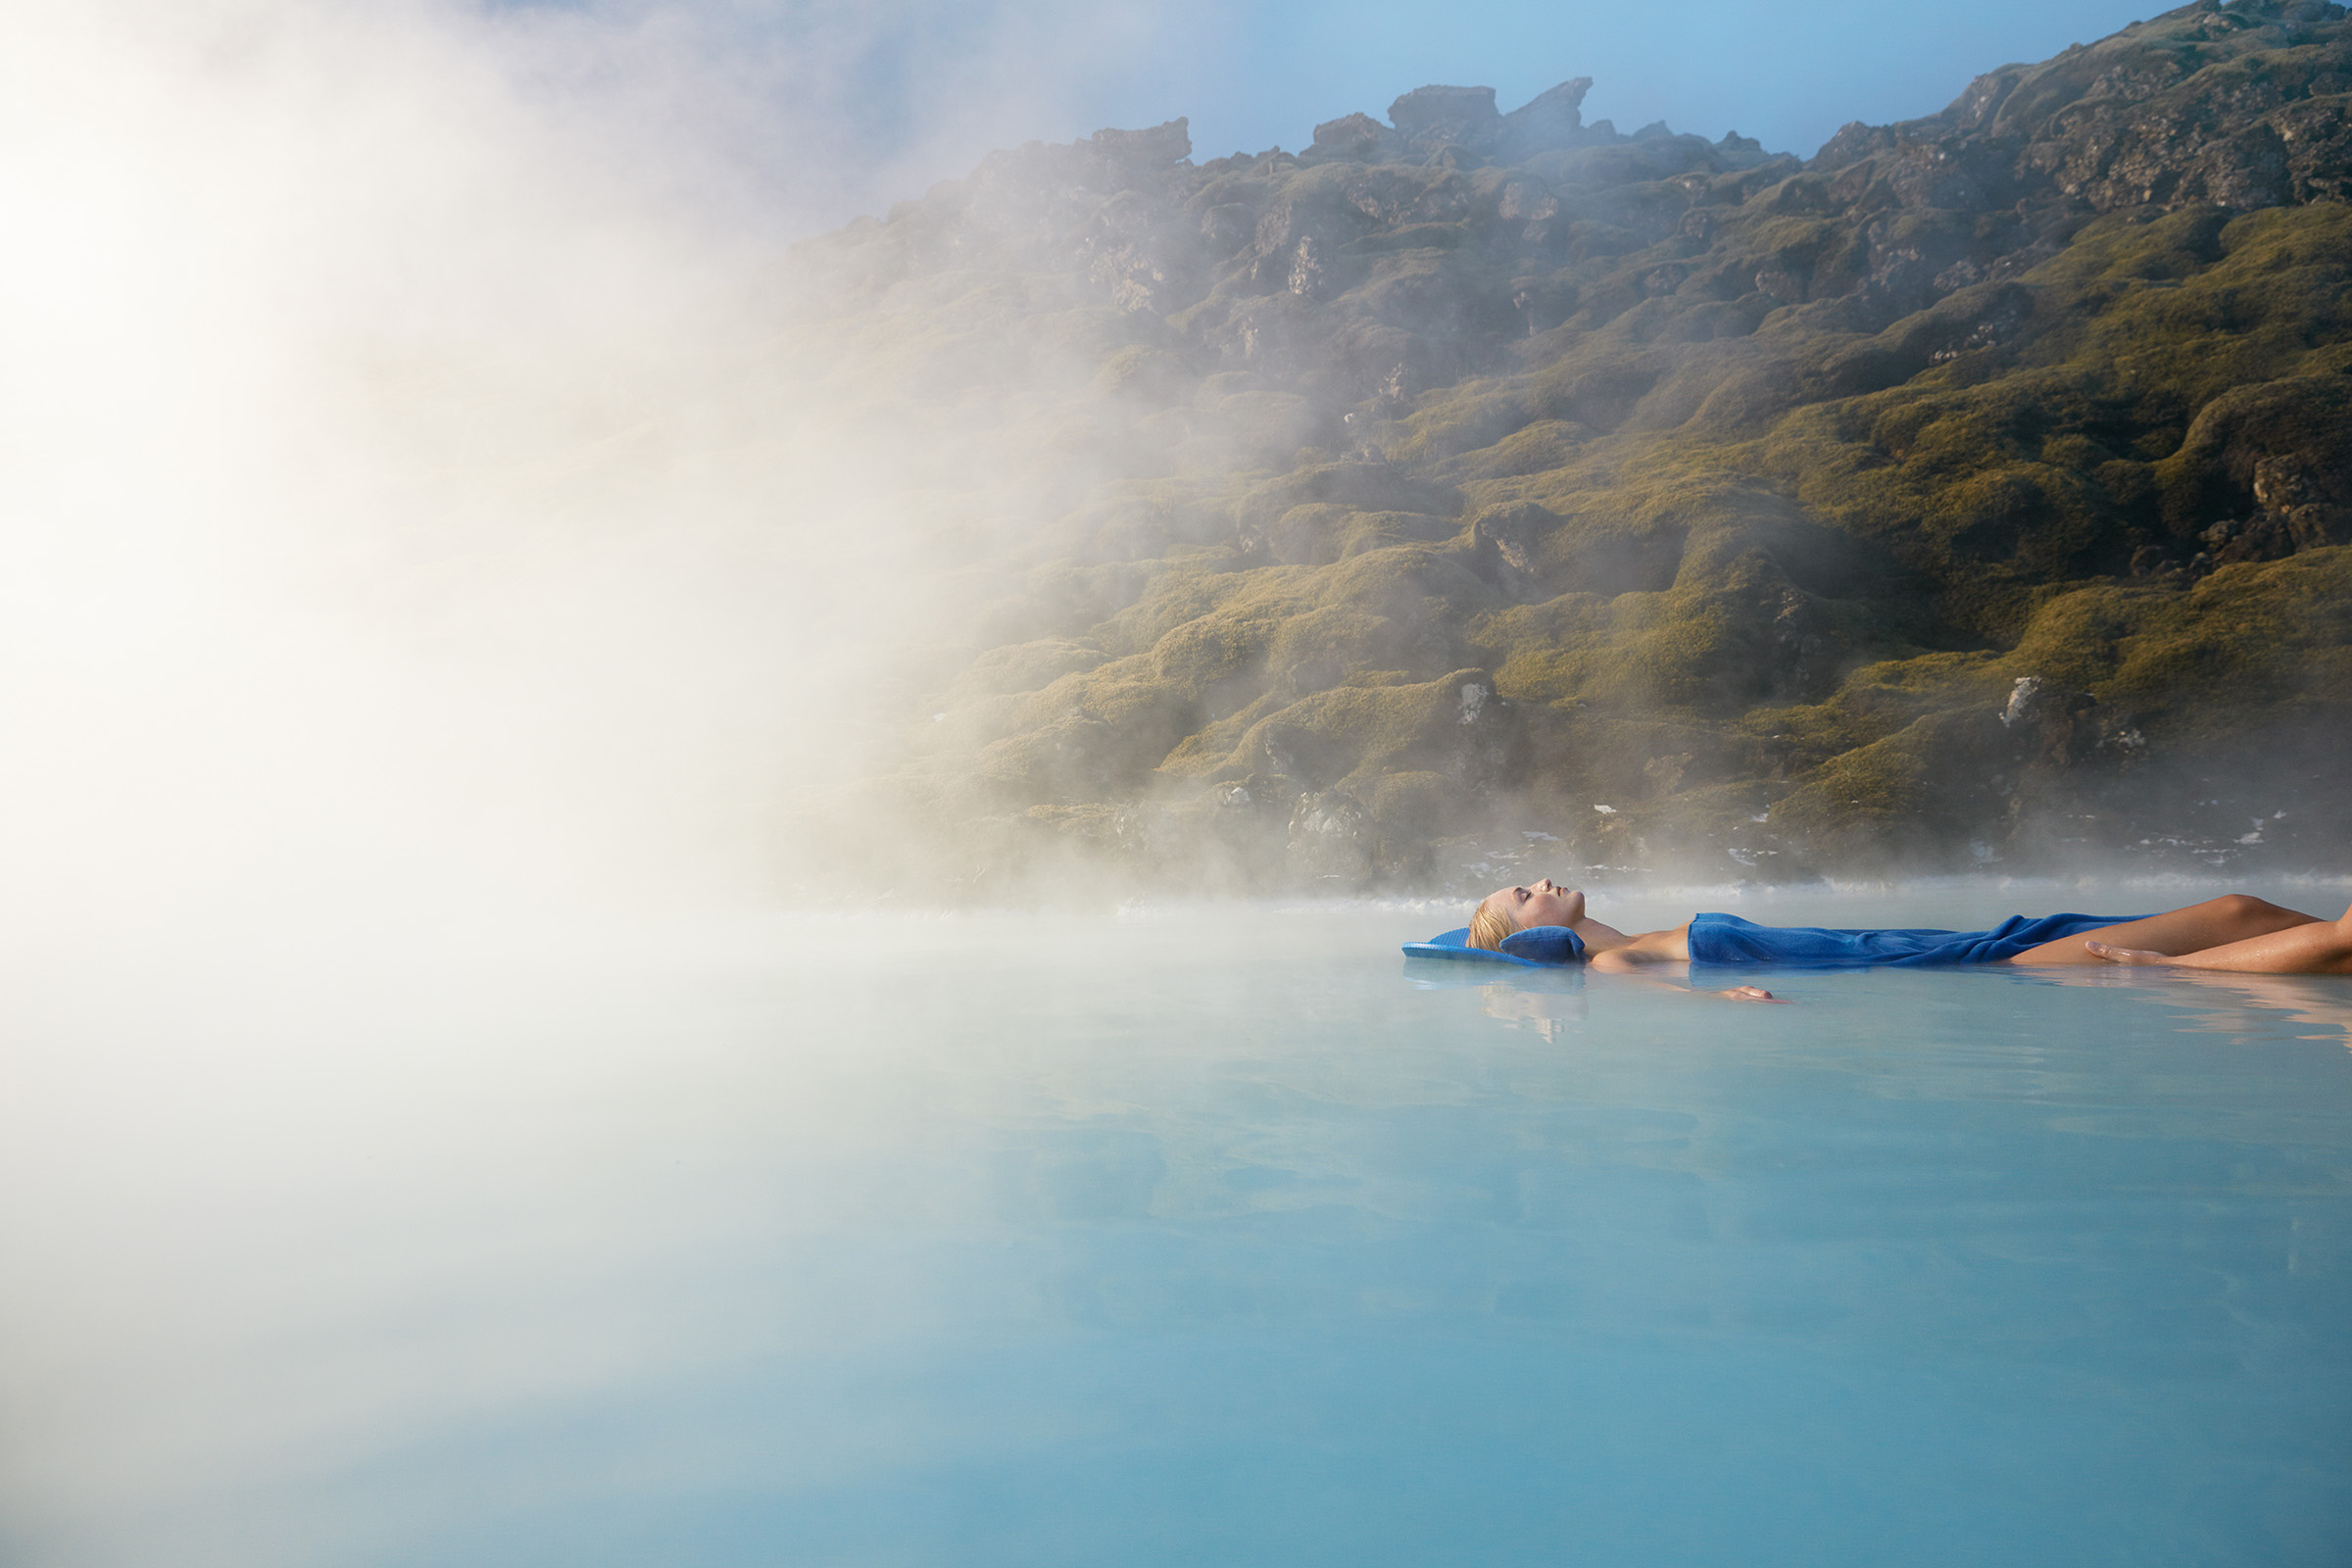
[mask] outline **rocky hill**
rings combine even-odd
[[[899,476],[952,608],[875,657],[874,714],[890,738],[855,793],[895,804],[978,887],[1065,860],[1213,886],[1470,887],[1538,869],[1628,868],[1706,878],[1985,865],[2027,870],[2091,852],[2164,864],[2348,868],[2352,776],[2352,24],[2337,4],[2203,0],[2039,64],[1991,71],[1938,115],[1887,126],[1847,125],[1808,163],[1746,140],[1583,123],[1581,78],[1502,114],[1490,88],[1432,86],[1318,125],[1309,147],[1192,162],[1186,122],[990,155],[971,175],[798,250],[793,267],[822,306],[806,326],[807,370],[875,430],[915,431]]]

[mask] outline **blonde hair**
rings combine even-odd
[[[1467,943],[1470,947],[1496,951],[1504,939],[1514,934],[1518,928],[1514,920],[1483,902],[1473,909],[1469,924]]]

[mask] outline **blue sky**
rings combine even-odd
[[[1398,93],[1429,82],[1494,85],[1505,110],[1571,76],[1594,78],[1585,113],[1631,130],[1655,120],[1715,138],[1731,128],[1804,157],[1849,119],[1880,122],[1935,112],[1985,69],[2044,58],[2154,13],[2148,0],[1985,0],[1927,7],[1823,0],[1806,7],[1694,0],[1664,10],[1602,0],[470,0],[529,30],[554,26],[593,68],[587,84],[649,78],[648,56],[677,65],[663,115],[789,190],[793,227],[827,226],[966,172],[988,149],[1190,116],[1197,158],[1306,144],[1315,123],[1358,109],[1381,116]]]
[[[1670,8],[1553,0],[1420,0],[1411,4],[1320,1],[1275,7],[1209,2],[1158,10],[1180,20],[1177,46],[1101,62],[1101,75],[1080,85],[1073,118],[1037,135],[1074,134],[1087,120],[1135,124],[1189,113],[1200,156],[1304,143],[1315,122],[1359,109],[1378,115],[1402,90],[1431,81],[1494,85],[1506,109],[1570,76],[1594,77],[1586,119],[1608,117],[1627,131],[1654,120],[1715,136],[1732,127],[1806,157],[1847,120],[1879,122],[1927,114],[1946,104],[1974,75],[2007,62],[2046,58],[2076,41],[2090,42],[2153,12],[2145,0],[2002,0],[1912,6],[1827,0],[1800,7],[1694,0]]]

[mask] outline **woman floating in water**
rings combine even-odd
[[[1760,926],[1729,914],[1701,913],[1682,926],[1629,936],[1587,915],[1584,895],[1544,880],[1495,891],[1476,906],[1466,945],[1495,951],[1516,931],[1561,926],[1573,932],[1593,969],[1626,970],[1666,962],[1766,963],[1794,966],[1960,964],[1965,963],[2174,965],[2198,969],[2269,973],[2352,974],[2352,907],[2338,920],[2327,921],[2245,895],[2229,895],[2168,912],[2134,918],[2071,914],[2013,918],[1987,931],[1854,930]]]

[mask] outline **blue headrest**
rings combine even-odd
[[[1586,951],[1582,940],[1569,928],[1557,925],[1526,928],[1504,939],[1499,951],[1473,948],[1467,945],[1467,926],[1444,933],[1428,942],[1403,944],[1405,956],[1531,966],[1556,966],[1581,960]]]

